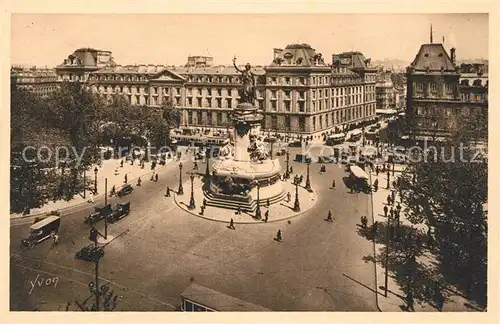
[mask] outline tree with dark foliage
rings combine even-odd
[[[398,189],[402,198],[406,218],[414,224],[425,224],[435,232],[435,251],[444,280],[466,293],[471,298],[482,304],[486,304],[487,268],[487,216],[482,208],[487,201],[488,185],[488,160],[478,143],[485,142],[484,135],[487,131],[487,115],[480,114],[462,119],[460,131],[447,142],[435,144],[438,153],[429,151],[426,159],[424,154],[418,161],[413,160],[403,174]]]

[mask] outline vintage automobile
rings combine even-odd
[[[84,223],[89,224],[94,224],[102,220],[109,215],[113,211],[110,203],[107,205],[101,208],[99,207],[95,207],[95,211],[89,215],[85,217],[84,222]]]
[[[84,247],[79,251],[75,253],[75,258],[78,259],[88,261],[96,261],[100,259],[104,256],[104,251],[103,247],[96,247],[92,244],[89,245]]]
[[[112,213],[107,216],[107,221],[111,223],[113,223],[118,220],[128,215],[130,211],[130,202],[126,203],[118,203],[114,209],[113,209]]]
[[[334,163],[336,162],[336,158],[333,156],[319,156],[318,158],[318,162],[321,163]]]
[[[129,184],[127,184],[122,187],[122,188],[117,191],[117,196],[120,197],[124,196],[131,193],[133,191],[133,187]]]
[[[21,240],[22,245],[31,249],[35,247],[35,245],[50,237],[50,236],[53,231],[56,235],[60,226],[60,217],[56,216],[49,216],[36,222],[30,226],[30,234],[28,238]]]

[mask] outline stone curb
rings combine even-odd
[[[83,201],[67,207],[66,207],[58,209],[53,209],[56,210],[62,215],[62,213],[67,214],[71,211],[76,212],[81,210],[85,208],[78,208],[84,205],[88,205],[89,203],[87,201]],[[11,216],[10,219],[12,220],[23,219],[27,219],[46,215],[50,213],[50,211],[46,211],[48,212],[43,212],[35,214],[24,215],[18,216]],[[138,177],[131,179],[128,182],[129,184],[140,178],[148,175],[156,171],[158,171],[158,169],[156,170],[150,170],[150,172],[148,172]],[[97,200],[102,198],[106,195],[104,194],[100,194],[96,196],[94,196],[94,200]]]
[[[228,221],[226,220],[222,220],[218,219],[210,218],[203,216],[198,213],[191,211],[188,209],[183,208],[176,198],[178,196],[175,192],[173,196],[174,197],[174,201],[178,207],[188,213],[200,218],[211,221],[223,223],[228,223]],[[297,217],[303,214],[313,208],[317,202],[318,201],[317,196],[315,192],[313,192],[316,198],[314,204],[313,204],[307,209],[294,214],[294,215],[278,219],[272,220],[270,220],[266,223],[273,223],[282,221]],[[245,222],[247,221],[234,221],[235,224],[265,224],[265,222],[261,221],[251,221]]]

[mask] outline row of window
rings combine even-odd
[[[328,113],[318,116],[314,116],[310,117],[312,131],[318,131],[332,127],[337,124],[353,121],[369,117],[375,115],[375,104],[359,107],[354,107],[340,110]],[[209,111],[204,113],[203,111],[187,111],[187,121],[181,121],[190,126],[227,126],[227,114],[222,112],[215,112]],[[279,130],[298,130],[302,132],[308,131],[306,128],[306,116],[280,116],[273,115],[264,120],[264,128],[269,128]],[[297,125],[292,126],[292,119],[297,120]]]
[[[465,116],[468,116],[474,112],[474,108],[464,107],[459,108],[441,107],[417,107],[416,112],[416,116],[422,116],[427,117],[431,116],[442,117],[440,116],[450,117],[456,115],[461,114]]]
[[[456,86],[454,84],[450,83],[444,83],[444,92],[448,94],[453,94]],[[431,93],[438,93],[439,91],[438,83],[432,82],[425,84],[429,87],[428,88]],[[418,92],[424,92],[424,83],[418,82],[417,81],[414,85],[415,87],[415,91]]]
[[[359,95],[360,96],[330,98],[330,100],[326,99],[319,100],[315,100],[311,101],[311,112],[321,111],[326,110],[354,105],[360,105],[367,102],[362,101],[363,98]],[[270,100],[270,111],[275,112],[281,111],[288,112],[296,111],[297,112],[306,112],[306,102],[301,100],[294,101],[286,100],[280,101],[274,100]]]

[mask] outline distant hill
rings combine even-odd
[[[403,69],[410,65],[411,62],[406,61],[398,59],[390,59],[386,58],[382,60],[372,60],[371,63],[372,66],[382,66],[386,69],[393,69],[391,68],[399,69]]]
[[[480,58],[481,59],[469,59],[457,60],[458,65],[463,64],[482,64],[489,65],[489,63],[488,59],[484,59]]]

